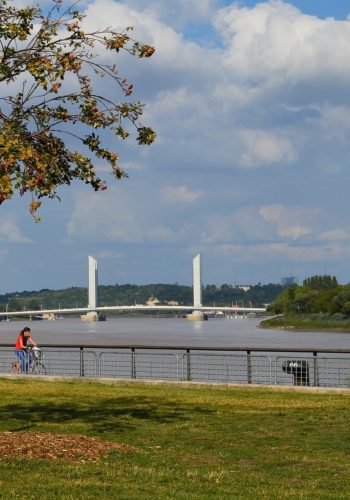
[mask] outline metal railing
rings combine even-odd
[[[350,350],[318,350],[290,349],[199,347],[123,345],[108,346],[100,345],[83,346],[71,345],[42,345],[43,355],[41,362],[46,370],[37,372],[53,376],[111,378],[175,381],[188,381],[271,385],[301,385],[319,387],[327,387],[350,388]],[[0,375],[18,372],[18,361],[13,346],[4,343],[0,348]]]

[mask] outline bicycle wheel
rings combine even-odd
[[[45,367],[42,363],[36,363],[31,372],[32,374],[39,375],[46,375],[47,373],[47,371]]]

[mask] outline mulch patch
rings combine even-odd
[[[102,458],[108,455],[110,450],[117,450],[121,452],[134,452],[139,450],[135,448],[122,444],[105,441],[97,438],[71,434],[59,434],[39,432],[14,432],[6,431],[0,433],[0,460],[5,457],[15,457],[39,459],[49,460],[64,459],[73,463],[84,463],[87,461],[97,462]]]

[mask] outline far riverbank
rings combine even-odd
[[[350,319],[341,315],[331,315],[319,313],[319,314],[282,315],[269,318],[260,322],[260,327],[264,329],[296,330],[313,331],[341,332],[348,333],[350,332]]]

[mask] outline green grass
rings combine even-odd
[[[313,314],[284,315],[261,321],[260,326],[263,328],[277,328],[303,330],[313,330],[320,331],[324,330],[329,331],[339,331],[350,332],[350,319],[342,317],[340,319],[337,314],[332,316],[324,313]]]
[[[43,499],[149,499],[316,498],[349,499],[350,483],[350,393],[277,390],[266,388],[135,383],[119,382],[112,384],[84,381],[46,381],[23,379],[0,379],[0,430],[82,434],[137,447],[139,451],[128,453],[112,452],[99,463],[72,464],[62,460],[51,461],[0,457],[0,498]]]

